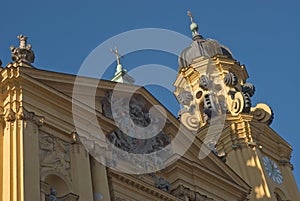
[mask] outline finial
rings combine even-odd
[[[120,61],[120,58],[124,57],[123,56],[119,54],[118,49],[116,46],[115,49],[110,49],[112,53],[114,53],[116,57],[117,61],[117,69],[115,74],[119,74],[117,73],[124,71]]]
[[[193,19],[192,13],[189,11],[187,11],[187,14],[190,18],[192,24],[194,22]]]
[[[116,46],[115,49],[110,49],[112,53],[114,53],[116,57],[117,61],[118,66],[120,63],[120,58],[123,57],[123,56],[119,54],[118,49]]]
[[[111,80],[111,81],[125,83],[130,84],[132,84],[136,81],[132,77],[128,75],[127,71],[124,69],[123,68],[121,63],[120,60],[123,56],[119,54],[118,49],[116,46],[115,49],[110,49],[111,52],[115,54],[117,61],[117,66],[116,70],[115,75]]]
[[[27,44],[27,41],[28,37],[21,34],[20,35],[16,37],[19,39],[19,47],[17,48],[13,46],[10,47],[10,48],[12,55],[12,60],[16,63],[24,62],[28,64],[33,63],[35,58],[34,51],[33,53],[31,44]]]
[[[28,37],[21,34],[20,35],[16,37],[19,39],[20,43],[19,48],[24,49],[26,48],[27,41]]]
[[[190,18],[191,21],[190,28],[191,29],[193,38],[197,37],[195,36],[200,36],[200,34],[198,32],[198,27],[197,23],[194,22],[194,19],[191,12],[189,11],[188,10],[187,14]]]

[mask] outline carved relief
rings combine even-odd
[[[183,185],[179,185],[177,188],[172,190],[171,193],[171,194],[180,199],[186,201],[186,200],[191,201],[213,201],[214,199],[208,197],[197,192],[193,191],[188,188],[184,187]]]
[[[131,172],[153,172],[164,167],[166,160],[172,156],[172,149],[169,145],[171,141],[170,136],[163,132],[163,127],[169,123],[165,122],[164,117],[155,111],[151,109],[151,117],[149,112],[152,105],[142,96],[138,94],[135,94],[128,96],[128,94],[114,94],[110,91],[102,101],[102,110],[105,116],[114,120],[118,127],[115,131],[108,135],[106,139],[108,146],[105,151],[105,160],[108,165],[117,169],[121,167],[129,167]],[[96,147],[95,143],[86,141],[92,150]],[[127,165],[125,164],[135,164],[135,166]],[[117,97],[112,97],[112,95]]]
[[[60,173],[67,178],[71,178],[70,175],[70,148],[69,143],[64,141],[59,138],[49,134],[43,133],[41,133],[39,137],[40,147],[40,162],[41,172],[49,170],[54,170]]]
[[[162,167],[165,162],[161,160],[169,157],[166,156],[171,156],[171,152],[170,148],[165,151],[160,151],[165,147],[171,142],[171,138],[166,134],[162,132],[151,138],[145,139],[140,139],[131,137],[121,131],[121,130],[117,129],[116,131],[112,133],[107,136],[107,141],[110,142],[110,146],[108,148],[111,152],[111,157],[106,159],[114,166],[116,166],[118,162],[122,159],[126,161],[135,163],[137,168],[146,169],[150,169],[154,167],[159,168],[156,166]],[[143,160],[139,160],[139,156],[134,154],[145,154]],[[155,160],[154,158],[146,154],[150,154],[155,153],[156,155]],[[135,153],[133,154],[126,154],[128,153]]]
[[[163,126],[162,123],[164,122],[159,115],[153,115],[150,119],[149,109],[150,111],[151,106],[142,96],[138,95],[130,97],[126,96],[126,95],[115,98],[112,101],[112,92],[109,92],[106,96],[102,101],[102,106],[104,115],[109,118],[114,119],[120,129],[125,133],[131,136],[136,136],[141,133],[140,130],[143,130],[143,137],[147,138],[147,136],[151,136],[154,133],[159,133]],[[151,129],[144,130],[138,128],[144,128],[150,125],[151,123]],[[114,108],[112,113],[112,104]]]

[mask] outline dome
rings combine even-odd
[[[189,66],[192,62],[192,60],[198,57],[203,56],[210,58],[218,54],[225,55],[229,57],[230,58],[232,58],[232,54],[228,48],[222,45],[217,41],[213,39],[203,39],[203,37],[199,35],[197,36],[199,37],[194,37],[194,39],[191,45],[183,50],[180,55],[178,59],[178,61],[179,69],[183,67],[185,67]]]
[[[232,54],[228,48],[222,45],[217,41],[213,39],[204,39],[198,32],[198,25],[194,22],[192,16],[191,18],[191,22],[190,28],[192,32],[193,37],[193,41],[191,45],[183,50],[180,55],[178,59],[178,65],[179,65],[178,69],[189,66],[195,58],[203,56],[210,58],[218,54],[225,55],[229,57],[230,58],[232,58]],[[190,16],[192,15],[187,14]]]

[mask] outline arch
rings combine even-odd
[[[276,197],[277,201],[281,201],[286,200],[286,197],[284,193],[281,189],[277,188],[276,187],[274,191],[275,199]]]
[[[57,192],[57,196],[60,197],[65,195],[71,192],[71,184],[68,180],[64,179],[64,177],[60,174],[54,171],[46,171],[48,172],[43,172],[45,173],[41,175],[41,180],[45,182],[49,185],[49,187],[55,188]]]

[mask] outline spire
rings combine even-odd
[[[135,82],[134,78],[128,75],[127,71],[124,69],[123,69],[120,59],[124,57],[120,55],[116,46],[115,49],[110,49],[112,53],[114,53],[116,57],[117,63],[116,71],[114,76],[111,80],[111,81],[123,83],[132,84]]]
[[[189,11],[188,10],[187,14],[190,18],[191,21],[190,28],[192,32],[193,39],[197,38],[195,37],[200,37],[202,38],[200,34],[198,32],[198,27],[197,23],[194,22],[194,19],[191,12]]]
[[[27,41],[28,37],[21,34],[17,37],[19,40],[19,47],[17,48],[13,46],[10,47],[11,52],[12,56],[11,57],[14,62],[19,64],[23,62],[31,66],[31,63],[33,63],[35,58],[34,51],[33,53],[31,44],[27,44]]]

